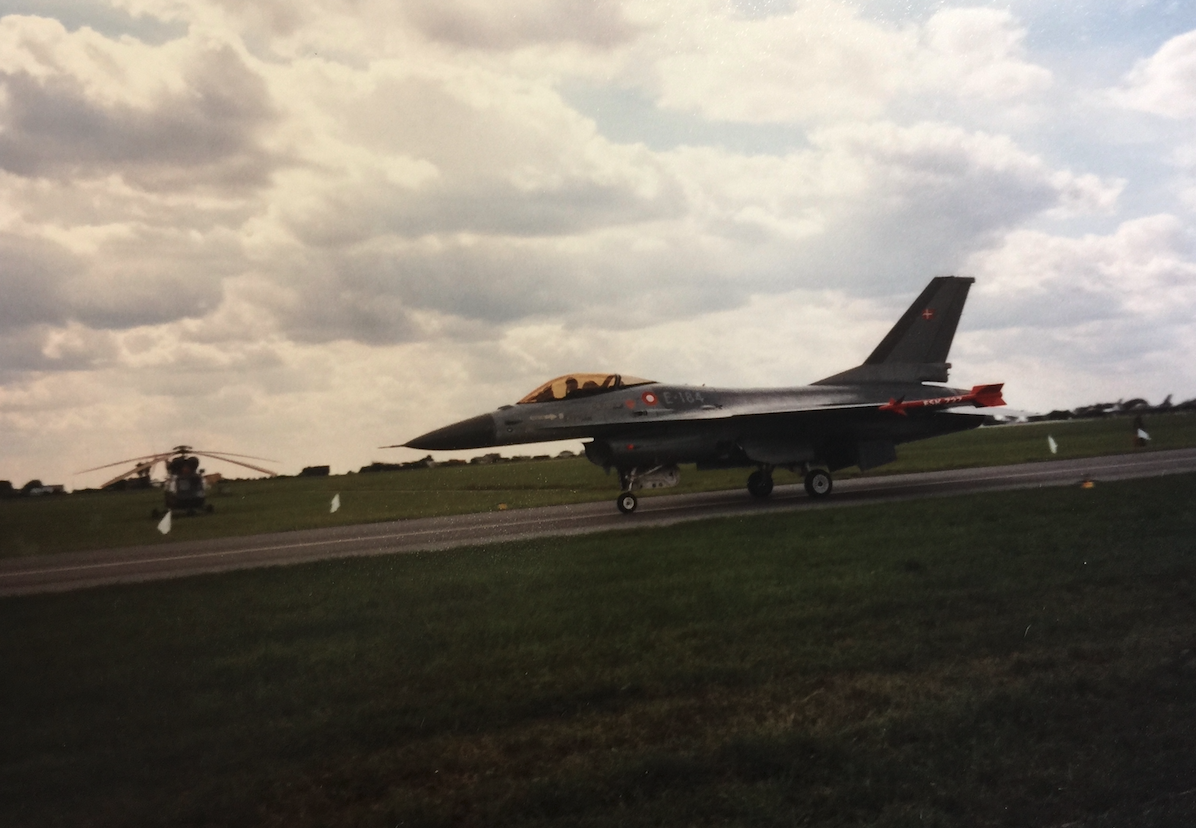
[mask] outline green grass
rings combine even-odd
[[[156,491],[90,494],[0,501],[0,556],[13,557],[65,551],[236,536],[431,516],[615,499],[619,481],[582,458],[487,466],[449,467],[413,471],[346,475],[337,477],[228,481],[209,500],[216,514],[175,520],[170,536],[159,535],[150,510],[162,507],[162,494]],[[1058,459],[1133,451],[1132,430],[1128,418],[1105,419],[981,429],[902,446],[898,462],[874,471],[872,475],[1003,464],[1051,459],[1046,436],[1053,435],[1059,446]],[[1174,414],[1149,416],[1150,450],[1196,446],[1196,414]],[[747,470],[701,472],[684,468],[680,486],[646,495],[743,488]],[[798,476],[778,469],[777,484],[798,482]],[[334,514],[328,510],[332,495],[340,493],[342,508]],[[838,478],[855,477],[859,472],[843,471]]]
[[[0,823],[6,826],[168,825],[371,826],[969,825],[1189,826],[1196,816],[1196,475],[1152,480],[699,522],[675,527],[439,553],[341,561],[0,600]]]

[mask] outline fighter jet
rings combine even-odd
[[[606,470],[616,469],[622,490],[615,503],[627,515],[637,508],[636,490],[672,487],[680,480],[679,464],[694,463],[699,468],[755,467],[746,481],[750,495],[766,499],[773,489],[773,471],[781,467],[803,474],[806,492],[814,499],[830,494],[833,484],[831,473],[854,465],[865,471],[895,461],[897,445],[977,427],[984,418],[952,409],[1003,406],[1002,384],[977,385],[968,390],[945,387],[950,366],[946,360],[973,278],[935,277],[862,364],[807,386],[771,389],[726,389],[670,384],[619,374],[585,373],[565,375],[545,383],[516,403],[418,436],[401,447],[445,451],[584,438],[586,458]]]

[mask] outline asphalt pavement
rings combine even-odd
[[[989,491],[1072,485],[1196,472],[1196,448],[1003,466],[837,480],[831,496],[811,501],[801,485],[777,486],[768,500],[756,500],[745,489],[641,498],[638,511],[629,517],[616,511],[613,490],[610,499],[601,502],[378,523],[262,535],[59,554],[0,560],[0,596],[71,590],[107,584],[146,581],[257,567],[284,565],[326,559],[437,550],[551,536],[565,536],[671,524],[719,516],[751,515],[806,509],[843,508],[857,505]]]

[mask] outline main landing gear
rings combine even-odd
[[[819,468],[807,469],[804,478],[804,484],[807,494],[814,499],[825,497],[831,493],[833,486],[833,482],[829,472]],[[756,498],[764,499],[770,495],[774,487],[771,467],[762,467],[750,475],[747,482],[748,491]]]
[[[774,487],[771,468],[761,468],[750,475],[747,482],[748,491],[755,497],[760,499],[767,498],[771,493]]]
[[[815,499],[824,497],[830,494],[833,486],[833,482],[829,472],[822,469],[810,469],[805,476],[804,485],[807,493],[810,497]]]

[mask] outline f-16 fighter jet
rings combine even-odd
[[[755,467],[746,481],[750,494],[763,499],[773,490],[773,471],[779,467],[802,473],[808,495],[822,498],[832,491],[832,472],[855,465],[864,471],[895,461],[897,444],[974,428],[984,419],[952,408],[1003,406],[1002,384],[978,385],[966,391],[928,383],[946,383],[950,365],[945,361],[973,278],[941,277],[934,278],[863,364],[806,386],[776,389],[723,389],[669,384],[618,374],[583,373],[557,377],[515,403],[411,439],[404,447],[445,451],[583,438],[588,460],[618,474],[622,491],[615,503],[628,515],[637,508],[636,490],[670,487],[679,481],[678,463],[695,463],[698,468]]]

